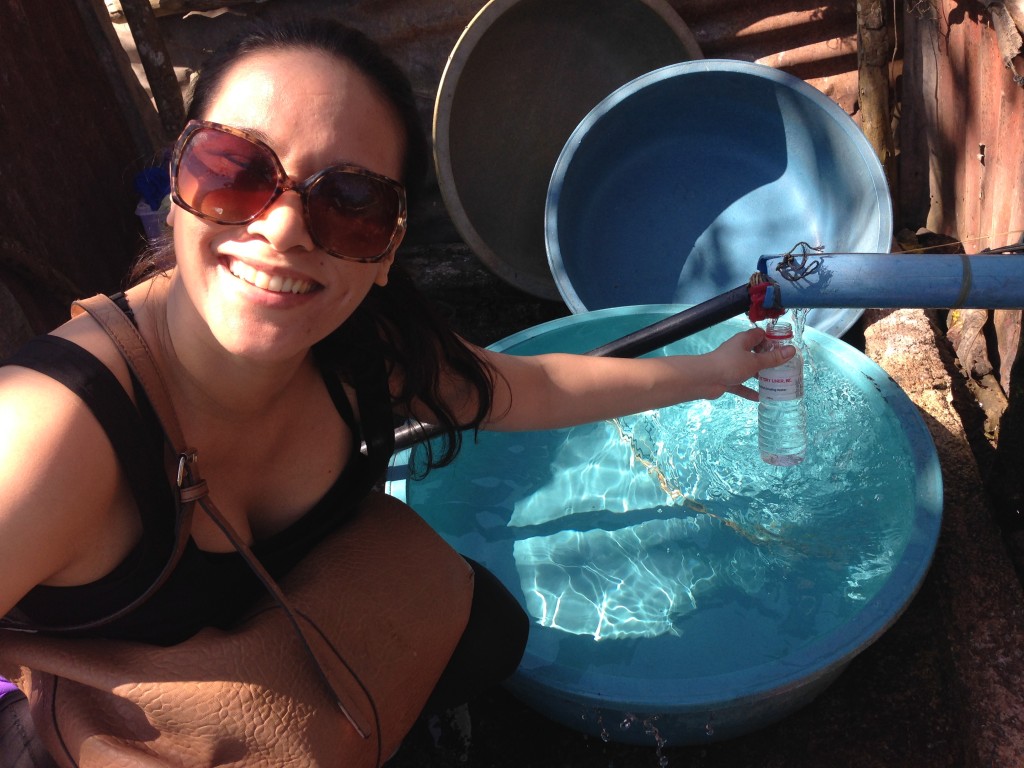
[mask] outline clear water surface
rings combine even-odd
[[[569,687],[624,677],[633,682],[697,681],[780,661],[852,621],[884,584],[907,546],[915,516],[915,470],[904,428],[869,376],[845,369],[810,340],[805,343],[805,386],[809,431],[807,460],[795,467],[764,464],[758,453],[756,403],[728,396],[563,430],[512,434],[481,433],[475,445],[470,436],[456,464],[406,484],[406,500],[458,550],[486,564],[516,595],[535,622],[521,673],[544,675],[547,683]],[[700,353],[744,326],[729,324],[669,346],[670,353]],[[585,351],[610,339],[608,327],[562,333],[558,348]],[[513,353],[532,353],[536,342],[529,340],[512,348]]]

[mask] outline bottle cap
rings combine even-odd
[[[767,337],[776,338],[785,338],[792,337],[793,333],[791,324],[783,322],[779,322],[777,323],[771,323],[765,327],[765,332]]]

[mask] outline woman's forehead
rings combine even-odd
[[[243,109],[247,108],[259,112],[266,111],[269,105],[277,111],[282,108],[305,106],[310,109],[334,102],[341,104],[353,101],[388,102],[367,77],[351,62],[322,52],[305,49],[285,49],[251,53],[241,58],[225,71],[218,88],[208,107],[209,111],[228,108]]]
[[[325,53],[303,49],[289,49],[278,51],[253,53],[241,59],[226,72],[217,92],[210,102],[204,118],[257,132],[286,160],[286,156],[305,149],[317,156],[313,163],[348,161],[392,177],[401,173],[401,156],[404,150],[404,130],[396,109],[375,84],[350,62]]]

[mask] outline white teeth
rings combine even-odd
[[[256,270],[253,268],[241,262],[232,262],[231,271],[238,277],[250,283],[254,283],[256,278]]]
[[[279,275],[271,275],[237,260],[230,260],[229,269],[232,274],[244,281],[267,291],[281,293],[304,294],[313,289],[313,282],[306,280],[300,280],[289,277],[283,277]]]

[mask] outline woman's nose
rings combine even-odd
[[[282,193],[264,213],[248,225],[249,233],[263,238],[278,251],[284,253],[296,248],[309,252],[317,248],[308,230],[305,218],[302,199],[299,193],[291,189]]]

